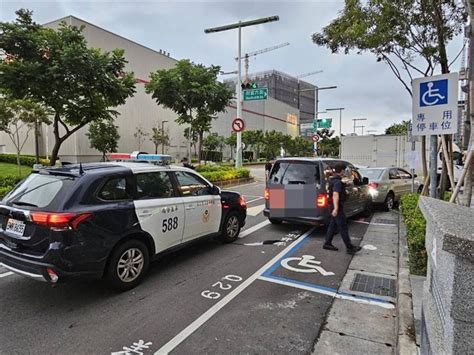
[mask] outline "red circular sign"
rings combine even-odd
[[[241,118],[237,118],[232,121],[232,130],[235,132],[240,132],[244,130],[245,128],[245,123]]]
[[[313,135],[312,138],[313,142],[318,142],[320,138],[319,135]]]

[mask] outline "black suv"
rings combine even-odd
[[[359,214],[370,214],[372,203],[368,188],[368,179],[362,177],[353,165],[345,161],[335,159],[315,158],[281,158],[276,161],[272,168],[265,190],[265,204],[264,215],[268,217],[271,223],[276,224],[286,221],[318,225],[328,224],[330,217],[328,206],[328,195],[329,179],[332,174],[336,163],[341,162],[346,166],[346,173],[343,181],[346,187],[347,199],[344,207],[346,216],[350,217]]]
[[[79,277],[105,278],[115,287],[124,290],[132,288],[140,282],[146,272],[150,259],[166,250],[174,249],[202,237],[213,235],[225,242],[232,242],[237,238],[246,218],[246,202],[239,193],[221,190],[192,170],[180,167],[162,167],[146,163],[98,163],[78,165],[69,165],[59,168],[47,168],[34,172],[16,186],[0,203],[0,261],[7,268],[15,272],[35,279],[53,283]]]

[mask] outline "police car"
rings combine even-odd
[[[76,278],[104,278],[114,287],[123,290],[131,289],[141,281],[147,270],[150,260],[164,252],[180,247],[199,238],[215,235],[224,242],[234,242],[246,220],[246,202],[238,192],[222,191],[193,170],[182,167],[150,164],[150,160],[161,163],[169,161],[170,156],[136,153],[131,154],[112,154],[111,159],[121,159],[117,162],[91,163],[35,170],[0,201],[0,263],[15,273],[51,283],[55,283]]]

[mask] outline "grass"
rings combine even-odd
[[[0,177],[11,176],[18,176],[18,166],[15,164],[6,163],[0,162]],[[32,169],[30,167],[24,166],[20,166],[21,172],[21,177],[24,177],[30,173]]]

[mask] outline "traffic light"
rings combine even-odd
[[[258,87],[257,83],[253,82],[250,82],[246,83],[242,83],[241,88],[243,89],[241,90],[253,89],[257,89]]]

